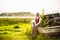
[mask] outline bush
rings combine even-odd
[[[18,26],[14,26],[14,28],[21,28]]]
[[[44,16],[41,20],[40,26],[43,27],[47,27],[49,22],[49,18],[46,16]]]
[[[40,27],[46,27],[50,25],[48,25],[49,23],[49,17],[44,15],[44,10],[43,8],[41,18]]]

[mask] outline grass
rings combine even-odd
[[[30,38],[29,38],[29,31],[31,33],[31,26],[30,23],[28,23],[30,19],[27,20],[26,19],[20,19],[20,18],[10,18],[10,19],[9,18],[0,18],[0,40],[29,40]],[[14,28],[14,26],[16,26],[17,25],[19,28]],[[26,20],[26,21],[25,20]]]
[[[16,20],[14,19],[14,20],[13,19],[0,19],[0,40],[33,40],[31,39],[31,34],[32,34],[32,26],[31,26],[30,20],[28,22],[27,21],[25,21],[26,19],[22,20],[22,23],[20,19],[16,19]],[[41,34],[40,33],[37,35],[37,38],[35,40],[59,40],[59,38],[58,39],[56,37],[50,38],[43,35]],[[1,20],[3,20],[2,22],[4,23],[1,24]],[[15,28],[15,26],[18,26],[18,28]],[[19,20],[19,22],[17,22]],[[5,23],[7,23],[5,24]],[[8,24],[6,25],[6,24]],[[5,21],[4,20],[5,20]],[[7,20],[7,21],[6,21]],[[14,20],[15,20],[15,21]],[[9,22],[9,23],[8,22]],[[17,23],[16,22],[17,22]]]
[[[30,38],[31,32],[31,28],[32,28],[30,23],[17,23],[17,24],[5,26],[0,26],[0,40],[31,40],[31,36]],[[14,27],[16,25],[20,28],[14,28]]]

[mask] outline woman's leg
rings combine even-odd
[[[37,36],[38,30],[37,32],[37,27],[33,26],[32,31],[32,40],[34,40]]]

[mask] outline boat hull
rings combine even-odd
[[[60,26],[54,26],[52,27],[41,27],[37,28],[40,33],[56,33],[60,32]]]

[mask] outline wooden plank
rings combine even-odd
[[[44,27],[44,28],[42,27],[40,28],[41,27],[37,28],[40,33],[51,33],[60,32],[60,26],[56,26],[52,27]]]

